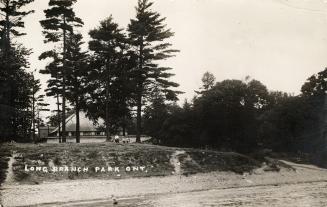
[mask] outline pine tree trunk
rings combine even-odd
[[[141,143],[141,131],[142,123],[141,125],[142,119],[141,115],[142,109],[142,91],[143,85],[140,83],[138,86],[137,103],[137,119],[136,136],[136,141],[137,143]],[[143,42],[143,37],[141,37],[139,52],[139,70],[140,74],[142,74],[143,66],[143,51],[144,47]],[[142,78],[141,76],[138,78]]]
[[[141,143],[141,129],[142,123],[141,125],[142,119],[141,115],[142,107],[142,95],[143,94],[139,93],[137,99],[137,119],[136,136],[136,141],[137,143]]]
[[[63,89],[62,106],[62,142],[65,143],[66,143],[66,100],[65,89],[66,91],[65,82],[65,78],[63,78]]]
[[[34,85],[33,87],[33,95],[32,100],[33,98],[32,103],[32,124],[33,138],[33,142],[36,143],[35,136],[35,96]]]
[[[76,115],[76,133],[75,131],[76,135],[76,143],[80,143],[80,119],[79,112],[80,114],[79,102],[80,101],[76,100],[76,113],[75,111]]]
[[[6,66],[9,70],[11,66],[11,63],[9,59],[10,55],[10,20],[9,15],[10,14],[6,13],[5,21],[5,26],[2,37],[4,41],[3,47],[4,51],[5,67],[6,69]],[[7,123],[7,127],[6,131],[7,131],[5,140],[10,140],[13,138],[14,134],[14,127],[12,118],[13,116],[13,107],[14,107],[12,99],[12,92],[13,88],[10,78],[8,86],[9,88],[8,103],[9,109],[11,109],[6,112],[7,114],[7,118],[9,118],[5,120]],[[9,10],[9,1],[7,1],[5,7],[6,10]],[[7,72],[11,73],[11,70]]]
[[[61,131],[60,120],[61,119],[60,110],[59,95],[58,93],[57,96],[57,108],[58,112],[57,110],[58,124],[58,133],[59,143],[62,143],[61,135]]]
[[[110,141],[111,140],[110,135],[110,124],[109,109],[109,76],[106,84],[106,121],[105,119],[106,123],[106,141]]]
[[[66,143],[66,76],[65,69],[66,63],[65,65],[66,59],[66,29],[63,29],[63,67],[62,72],[63,78],[62,76],[63,82],[62,103],[62,142],[65,143]],[[66,25],[66,20],[64,15],[64,25]]]
[[[10,38],[10,20],[9,15],[10,14],[6,13],[6,24],[5,22],[6,26],[5,25],[6,29],[5,34],[6,37],[5,42],[5,46],[6,52],[8,55],[10,48],[11,41]],[[11,1],[7,1],[6,4],[5,8],[7,9],[5,10],[9,10],[9,2]]]
[[[38,124],[38,140],[35,142],[40,142],[41,137],[40,136],[40,111],[38,111],[38,120],[37,118]]]
[[[123,135],[125,138],[126,134],[126,124],[127,126],[126,121],[126,115],[124,115],[123,120],[123,128],[122,126],[123,131]]]

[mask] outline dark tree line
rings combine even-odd
[[[1,0],[0,3],[0,142],[13,140],[28,141],[31,136],[29,136],[35,132],[36,107],[37,101],[35,95],[38,89],[37,85],[39,81],[34,78],[33,74],[29,73],[25,70],[29,68],[29,63],[27,59],[31,51],[16,41],[16,38],[25,35],[23,31],[24,27],[24,17],[34,12],[26,10],[23,8],[34,0]]]
[[[160,96],[154,96],[152,104],[147,107],[144,115],[146,132],[158,142],[165,145],[187,147],[206,147],[223,150],[232,150],[240,152],[250,152],[262,149],[269,149],[282,152],[300,152],[313,153],[324,150],[326,143],[327,112],[326,85],[327,69],[313,76],[303,85],[301,94],[296,96],[281,92],[271,92],[261,82],[247,78],[246,80],[226,80],[216,83],[213,74],[206,73],[202,79],[203,85],[197,93],[198,95],[190,102],[186,101],[182,107],[175,104],[169,104]]]

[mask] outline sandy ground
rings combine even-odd
[[[164,207],[168,206],[173,207],[177,207],[181,206],[186,207],[202,207],[217,206],[221,207],[226,206],[251,206],[260,207],[264,206],[285,207],[327,207],[327,182],[315,182],[313,183],[309,183],[293,184],[273,186],[267,185],[263,186],[247,187],[234,188],[192,192],[156,196],[142,200],[130,201],[122,202],[121,206],[127,206],[125,204],[132,206],[133,202],[137,206],[143,206]],[[94,205],[98,207],[102,205]]]
[[[215,206],[224,207],[232,206],[261,207],[265,206],[280,207],[327,207],[327,182],[312,182],[307,183],[276,185],[269,185],[249,187],[245,187],[221,189],[210,190],[172,194],[165,194],[120,200],[117,206],[131,206],[166,207],[211,207]],[[97,206],[102,207],[114,206],[111,200],[105,201],[95,201],[60,204],[64,206],[85,207]],[[54,206],[53,205],[46,205],[43,207],[50,206]]]
[[[111,206],[112,202],[111,197],[114,195],[119,202],[119,206],[235,206],[326,206],[327,196],[327,170],[308,165],[301,165],[290,163],[297,171],[283,169],[280,173],[268,172],[263,172],[261,168],[257,170],[252,174],[244,175],[240,175],[228,172],[216,172],[204,174],[198,174],[186,177],[178,175],[167,177],[159,177],[132,179],[112,180],[80,180],[64,182],[50,183],[43,183],[39,185],[18,185],[14,183],[7,183],[1,189],[1,203],[5,206],[31,206],[35,205],[40,206]]]

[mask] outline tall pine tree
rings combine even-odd
[[[100,22],[100,26],[98,28],[94,29],[89,32],[91,39],[89,43],[89,49],[94,52],[91,76],[91,84],[94,89],[94,93],[91,96],[91,104],[89,104],[89,112],[93,115],[95,119],[99,117],[105,118],[106,126],[106,132],[107,140],[110,140],[110,129],[113,124],[114,114],[118,112],[122,105],[117,100],[117,96],[123,94],[120,89],[123,87],[126,82],[122,81],[122,77],[127,78],[127,74],[124,74],[125,66],[131,59],[126,58],[127,48],[126,38],[122,31],[119,27],[117,23],[114,22],[112,16]]]
[[[162,18],[159,13],[152,11],[151,7],[154,4],[148,0],[139,0],[136,9],[136,18],[131,20],[130,24],[128,26],[129,36],[132,44],[135,48],[138,58],[138,67],[135,75],[136,85],[136,95],[137,119],[137,142],[140,142],[142,122],[142,107],[146,99],[154,88],[160,88],[161,92],[165,94],[166,99],[177,100],[177,92],[171,89],[171,87],[178,87],[178,84],[167,80],[174,75],[168,72],[171,68],[167,67],[160,67],[157,61],[166,59],[173,56],[178,50],[169,49],[172,45],[168,42],[165,41],[174,35],[170,29],[166,29],[165,18]]]
[[[55,63],[51,66],[56,66],[56,68],[52,67],[47,67],[45,72],[51,75],[51,79],[48,83],[49,88],[56,88],[57,91],[52,92],[58,96],[59,85],[60,85],[61,91],[60,95],[62,96],[62,141],[66,143],[66,95],[66,86],[67,74],[69,73],[67,65],[67,53],[68,35],[73,32],[75,27],[80,27],[83,25],[83,21],[75,15],[72,7],[77,0],[49,0],[49,8],[44,11],[47,19],[40,21],[41,25],[44,29],[43,33],[45,37],[45,43],[57,43],[62,45],[61,51],[52,50],[43,53],[39,59],[52,58]]]
[[[24,70],[30,66],[26,58],[30,54],[30,50],[26,49],[20,44],[14,42],[14,38],[26,34],[21,31],[24,27],[23,18],[34,11],[30,10],[26,12],[23,7],[34,1],[32,0],[0,0],[0,140],[7,140],[20,137],[21,138],[26,138],[29,125],[29,110],[28,110],[30,102],[28,101],[31,78],[31,76]]]
[[[69,36],[69,40],[67,46],[67,67],[69,68],[67,76],[67,83],[66,81],[68,91],[67,95],[67,99],[75,106],[76,128],[75,133],[76,139],[76,143],[80,143],[80,119],[79,115],[81,110],[81,105],[85,102],[84,98],[87,91],[88,64],[88,56],[86,52],[82,52],[81,47],[83,43],[82,40],[82,35],[78,34],[70,33]]]
[[[12,45],[12,39],[13,37],[22,36],[26,34],[18,30],[25,27],[24,23],[22,19],[29,14],[34,12],[34,10],[32,10],[24,11],[22,8],[27,5],[34,1],[35,0],[0,0],[0,17],[2,17],[0,24],[1,29],[0,33],[1,37],[1,47],[5,50],[9,50]]]
[[[31,129],[32,137],[33,141],[36,142],[36,133],[35,135],[36,129],[36,108],[38,100],[43,97],[37,96],[37,94],[41,89],[41,87],[40,80],[37,79],[35,80],[33,75],[32,83],[31,81],[32,87],[32,89],[30,95],[30,100],[32,104],[31,105],[32,116],[31,121],[32,121],[31,125]]]

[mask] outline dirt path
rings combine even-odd
[[[173,167],[174,165],[174,174],[177,175],[181,175],[182,173],[181,164],[179,159],[178,156],[187,153],[184,151],[178,151],[178,150],[172,154],[170,159],[170,163],[171,163]]]
[[[299,164],[294,163],[283,160],[280,161],[283,162],[288,165],[292,166],[299,169],[299,168],[302,169],[300,168],[304,169],[315,170],[323,172],[323,171],[327,173],[327,169],[320,168],[316,166],[313,165]]]
[[[6,178],[4,182],[4,185],[9,185],[14,183],[14,176],[13,165],[15,161],[15,155],[16,157],[15,151],[9,159],[8,164],[8,168]]]

